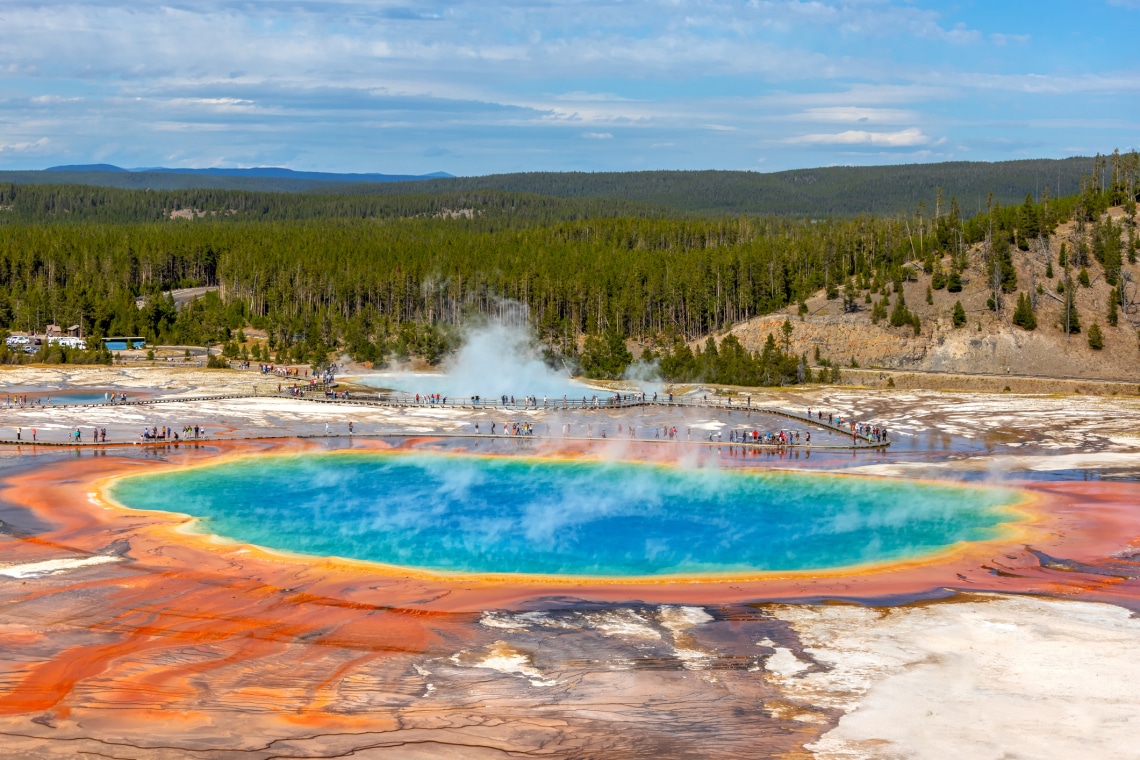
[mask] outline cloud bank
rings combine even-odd
[[[1063,155],[1065,146],[1130,147],[1140,123],[1140,67],[1131,51],[1132,0],[1085,4],[1048,3],[1032,15],[1000,6],[960,6],[921,0],[751,0],[646,0],[617,4],[591,0],[525,0],[410,4],[377,0],[272,2],[268,0],[213,0],[155,5],[113,0],[8,0],[0,6],[0,150],[5,168],[36,168],[52,163],[103,161],[129,166],[283,165],[302,170],[481,173],[528,170],[625,170],[645,168],[754,168],[763,157],[766,170],[835,163],[1023,157],[993,145],[1035,145],[1035,155]],[[1093,114],[1083,124],[1043,125],[1046,116]]]

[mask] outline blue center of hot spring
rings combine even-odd
[[[114,498],[130,508],[184,512],[202,519],[204,531],[263,546],[306,554],[344,557],[447,572],[548,574],[592,576],[642,576],[820,569],[920,557],[960,542],[993,538],[1016,515],[1005,507],[1019,499],[1012,491],[805,473],[760,473],[705,468],[687,469],[632,463],[605,463],[445,455],[354,453],[297,457],[269,456],[122,479],[113,487]]]

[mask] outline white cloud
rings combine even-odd
[[[225,132],[231,130],[234,126],[224,123],[194,122],[183,122],[159,121],[153,123],[153,129],[162,132]]]
[[[31,102],[38,105],[50,105],[75,102],[80,102],[83,98],[75,97],[63,97],[58,95],[49,94],[45,95],[41,95],[30,98]]]
[[[887,147],[910,147],[929,144],[932,140],[917,128],[910,128],[902,131],[888,133],[850,130],[834,134],[812,134],[789,138],[786,142],[790,144],[815,145],[861,145]]]
[[[632,99],[620,96],[610,93],[593,93],[580,91],[578,92],[569,92],[554,96],[554,100],[582,103],[605,102],[630,102]]]
[[[1008,148],[980,146],[973,138],[1046,128],[1056,135],[1031,135],[1046,156],[1085,139],[1029,120],[1105,112],[1121,123],[1103,126],[1104,149],[1134,141],[1140,74],[1125,49],[1099,59],[1078,46],[1058,48],[1024,35],[993,30],[994,17],[978,4],[950,6],[927,0],[650,0],[459,0],[427,5],[398,0],[197,0],[193,3],[142,3],[130,0],[3,0],[0,4],[0,121],[7,166],[36,166],[46,154],[70,163],[99,155],[124,166],[159,164],[176,145],[187,165],[224,155],[236,163],[277,163],[315,169],[359,169],[362,161],[392,172],[505,170],[545,160],[544,168],[626,168],[639,158],[580,142],[636,135],[661,168],[739,168],[741,157],[764,153],[773,168],[836,158],[845,150],[899,156],[906,150],[939,145],[933,135],[972,145],[978,158],[1000,159]],[[1100,18],[1071,30],[1085,39],[1114,39],[1103,20],[1132,18],[1099,4]],[[440,144],[455,148],[442,167],[416,165]],[[965,56],[957,46],[987,44],[984,54]],[[1109,0],[1121,7],[1140,7],[1140,0]]]
[[[1029,34],[1014,34],[992,33],[989,36],[991,41],[996,45],[1001,46],[1005,46],[1009,44],[1025,44],[1029,42],[1031,38]]]
[[[964,89],[981,89],[1049,95],[1092,94],[1124,95],[1140,91],[1140,71],[1114,74],[1094,74],[1065,76],[1035,73],[1006,74],[975,73],[950,75],[944,78],[949,83],[952,78],[954,89],[960,91]]]
[[[854,106],[830,106],[824,107],[810,108],[801,113],[790,115],[789,119],[823,122],[890,124],[913,122],[917,115],[914,111],[910,110],[860,107]]]
[[[905,35],[948,42],[954,44],[974,44],[982,38],[981,32],[961,22],[948,28],[943,24],[942,14],[936,11],[919,8],[909,3],[897,3],[879,0],[868,2],[837,2],[833,0],[751,0],[749,6],[761,14],[765,25],[784,33],[789,33],[797,29],[813,30],[823,28],[836,30],[842,34],[859,37],[887,38]]]
[[[49,145],[51,141],[47,138],[40,138],[34,141],[6,143],[0,142],[0,154],[7,153],[32,153],[43,152]]]
[[[934,37],[939,37],[955,44],[975,44],[981,41],[982,37],[982,33],[977,30],[967,28],[965,24],[959,24],[948,30],[944,30],[939,27],[936,34],[928,35]]]

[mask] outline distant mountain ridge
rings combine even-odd
[[[150,167],[129,169],[107,164],[93,164],[89,165],[63,165],[46,168],[45,172],[87,173],[96,172],[115,173],[200,175],[226,177],[290,179],[311,180],[326,182],[371,183],[398,182],[453,178],[455,176],[445,172],[437,172],[421,175],[393,175],[377,173],[338,173],[297,171],[279,167],[263,167],[241,168],[218,167],[197,169],[190,168]]]

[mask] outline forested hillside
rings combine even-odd
[[[868,299],[924,272],[951,289],[971,263],[965,252],[979,242],[986,246],[985,276],[994,278],[996,293],[1008,292],[1010,250],[1026,247],[1069,218],[1094,222],[1110,204],[1129,204],[1140,186],[1140,166],[1120,162],[1110,175],[1101,167],[1082,183],[1081,193],[1060,199],[1024,197],[1016,206],[993,202],[979,215],[964,215],[957,199],[935,193],[911,214],[819,220],[748,216],[683,219],[633,215],[566,218],[536,208],[573,209],[578,202],[476,193],[489,207],[531,209],[512,223],[497,222],[493,215],[455,218],[435,216],[437,197],[417,196],[395,199],[388,215],[359,218],[355,214],[374,199],[295,197],[280,207],[255,205],[254,196],[204,193],[192,202],[221,213],[188,220],[168,220],[170,196],[157,193],[100,190],[110,201],[50,188],[8,188],[3,212],[15,219],[0,225],[0,328],[41,331],[48,324],[83,324],[90,335],[139,334],[157,343],[181,345],[226,342],[243,326],[265,329],[269,337],[256,355],[318,364],[340,349],[366,362],[415,353],[434,362],[448,349],[452,327],[479,313],[495,313],[505,298],[523,305],[536,332],[552,351],[598,375],[614,374],[625,360],[624,338],[657,346],[685,377],[705,366],[675,354],[682,344],[728,326],[800,302],[821,289],[831,298]],[[1135,256],[1135,206],[1127,220],[1128,248],[1104,243],[1081,260],[1116,278],[1122,256]],[[217,286],[220,290],[179,310],[163,291],[190,286]],[[275,217],[291,204],[328,203],[341,216]],[[259,210],[256,220],[226,212],[242,201]],[[890,321],[910,324],[905,305],[895,304]],[[99,222],[81,218],[99,208],[118,209]],[[787,380],[801,356],[767,379]],[[47,214],[65,223],[36,223]]]
[[[541,223],[600,217],[640,217],[683,216],[674,210],[625,201],[594,199],[571,199],[487,190],[432,194],[387,195],[297,194],[202,189],[194,190],[137,191],[82,185],[24,185],[0,183],[0,225],[19,223],[63,223],[86,222],[136,223],[169,220],[183,221],[196,220],[247,222],[251,221],[385,219],[434,217],[487,223],[491,226]]]
[[[301,179],[142,172],[0,172],[0,183],[27,184],[77,184],[130,189],[169,190],[202,189],[277,192],[384,194],[449,194],[493,190],[554,197],[620,200],[706,215],[771,214],[822,217],[909,213],[920,203],[932,203],[937,187],[957,199],[968,215],[984,209],[990,193],[1003,205],[1019,203],[1027,193],[1039,198],[1047,189],[1055,198],[1077,192],[1081,177],[1093,173],[1100,158],[1072,158],[1061,160],[1029,160],[993,163],[961,162],[865,167],[832,167],[769,173],[734,171],[654,171],[611,173],[540,172],[451,178],[411,182],[357,184]]]
[[[1017,204],[1028,194],[1038,196],[1047,190],[1055,197],[1077,193],[1081,177],[1092,173],[1099,159],[1076,158],[1063,160],[1032,160],[995,163],[962,162],[866,167],[833,167],[770,173],[719,171],[661,171],[614,173],[531,173],[465,177],[388,185],[361,185],[359,192],[397,193],[492,189],[566,197],[616,198],[706,214],[800,215],[817,217],[909,213],[921,203],[931,204],[938,188],[955,197],[969,214],[983,209],[991,191],[999,204]]]

